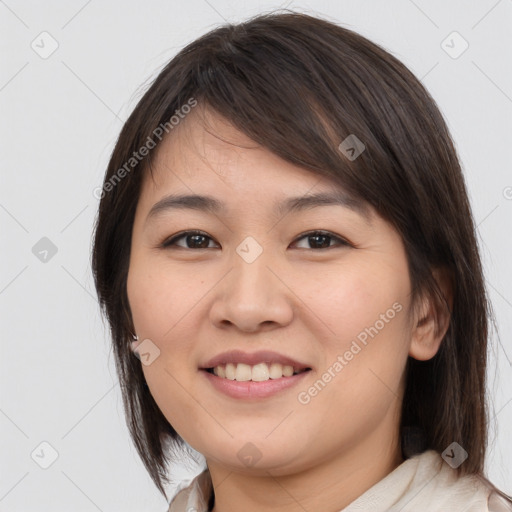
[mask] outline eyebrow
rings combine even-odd
[[[302,211],[322,206],[341,206],[351,210],[359,214],[367,223],[371,225],[371,216],[368,206],[362,201],[355,198],[340,190],[337,191],[320,193],[288,198],[283,201],[276,204],[274,208],[275,215],[283,216],[289,213]],[[218,214],[225,211],[226,207],[223,202],[211,196],[191,194],[184,195],[174,194],[166,196],[153,205],[146,218],[146,222],[166,211],[171,210],[180,210],[189,209]]]

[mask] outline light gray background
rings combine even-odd
[[[2,315],[1,344],[0,444],[1,448],[0,511],[165,511],[168,505],[151,482],[128,437],[107,331],[100,318],[89,266],[92,228],[98,202],[92,191],[100,184],[117,135],[148,83],[181,47],[223,21],[236,22],[263,11],[283,7],[329,17],[382,45],[412,69],[436,99],[452,131],[463,165],[477,222],[488,288],[495,308],[501,342],[494,335],[488,385],[494,400],[492,415],[499,428],[491,430],[488,475],[498,486],[512,494],[512,275],[511,264],[512,181],[510,151],[512,139],[512,74],[510,69],[512,14],[512,0],[452,1],[400,0],[386,1],[309,1],[295,2],[204,0],[134,2],[90,0],[44,2],[0,0],[1,57],[0,80],[2,180],[0,190],[1,251],[0,306]],[[31,250],[42,237],[48,237],[58,250],[43,263]],[[42,33],[46,31],[59,43],[55,53],[44,59],[31,48],[32,41],[40,53],[51,49],[51,40]],[[43,470],[38,463],[51,462],[51,449],[41,442],[47,441],[59,455],[51,466]],[[199,467],[178,468],[177,479],[193,476]],[[442,43],[455,30],[470,46],[455,59],[464,42],[453,35]]]

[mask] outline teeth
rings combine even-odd
[[[235,380],[235,377],[236,367],[234,364],[230,363],[227,363],[225,369],[226,378],[230,380]]]
[[[253,381],[265,381],[269,379],[270,374],[269,370],[268,365],[264,363],[260,363],[252,367],[252,372],[251,376]]]
[[[293,375],[294,371],[292,366],[283,366],[282,372],[284,377],[289,377]]]
[[[239,363],[236,367],[235,376],[235,380],[240,381],[247,381],[251,380],[252,376],[251,366],[250,366],[246,364]]]
[[[283,365],[279,363],[271,363],[270,366],[266,363],[262,362],[253,366],[242,363],[235,364],[229,363],[213,368],[213,373],[219,377],[239,381],[253,381],[260,382],[272,379],[278,379],[284,377],[290,377],[295,373],[297,373],[291,365]]]
[[[283,375],[283,367],[281,364],[277,363],[272,363],[270,367],[269,374],[270,378],[273,379],[281,378]]]
[[[225,366],[218,366],[213,369],[215,375],[216,375],[222,378],[226,378]]]

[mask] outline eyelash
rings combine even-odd
[[[164,240],[160,245],[161,248],[169,249],[173,246],[183,249],[192,250],[199,250],[210,249],[209,247],[203,248],[195,248],[197,249],[186,247],[176,246],[176,241],[177,241],[188,236],[200,235],[212,240],[214,239],[206,233],[199,230],[193,230],[189,231],[185,231]],[[296,242],[307,237],[316,235],[325,236],[338,242],[340,246],[352,246],[349,242],[342,238],[330,232],[322,230],[313,230],[300,235],[293,241]],[[330,246],[326,248],[314,249],[310,249],[308,250],[323,251],[336,247],[334,246]]]

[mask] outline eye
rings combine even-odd
[[[161,247],[163,248],[167,248],[171,246],[175,246],[187,249],[207,249],[209,244],[208,240],[214,240],[203,232],[196,230],[192,231],[186,231],[178,234],[162,242]],[[185,238],[185,245],[180,245],[176,243],[177,241]]]
[[[208,240],[213,240],[210,236],[203,232],[198,230],[193,230],[180,233],[162,242],[161,247],[164,248],[175,246],[187,249],[205,249],[209,248],[209,244]],[[297,238],[295,241],[305,239],[311,245],[313,249],[326,249],[332,247],[329,241],[334,241],[343,246],[351,246],[348,242],[340,237],[327,231],[321,231],[317,230],[306,233]],[[185,245],[180,245],[176,242],[183,239],[185,240]]]
[[[346,246],[351,246],[348,242],[340,237],[331,233],[327,231],[321,231],[317,230],[306,233],[297,238],[296,241],[298,240],[307,239],[307,243],[311,244],[313,249],[326,249],[331,248],[330,241],[335,240],[339,245]]]

